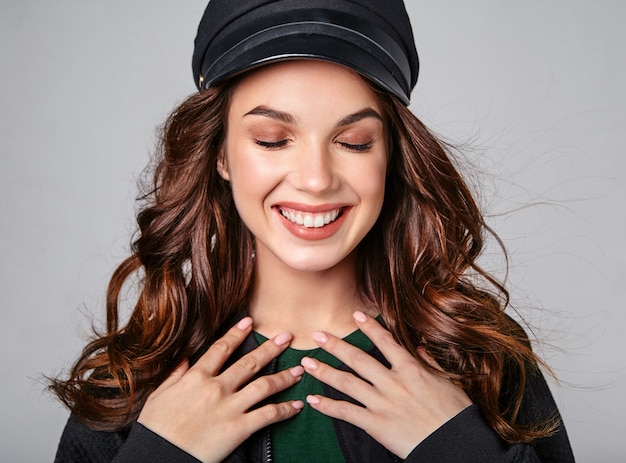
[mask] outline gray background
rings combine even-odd
[[[623,439],[623,418],[626,414],[624,345],[625,233],[626,168],[625,35],[626,2],[617,0],[447,1],[408,1],[423,68],[411,108],[438,133],[465,146],[466,159],[477,167],[470,179],[482,188],[482,204],[511,252],[510,286],[515,304],[536,329],[539,350],[553,366],[562,383],[552,385],[568,427],[579,461],[607,462],[626,461]],[[58,1],[0,0],[0,305],[0,359],[1,363],[0,462],[51,462],[67,413],[44,391],[43,377],[65,370],[83,345],[92,319],[102,320],[104,287],[111,272],[126,254],[134,225],[135,183],[153,148],[155,129],[175,104],[194,91],[189,65],[195,28],[204,7],[204,1],[127,0]],[[484,264],[495,271],[502,269],[502,259],[490,248]]]

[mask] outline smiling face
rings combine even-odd
[[[349,256],[377,220],[383,203],[388,153],[387,133],[378,99],[365,81],[355,73],[341,66],[323,61],[299,60],[266,66],[244,77],[234,90],[229,110],[223,157],[218,166],[219,174],[230,182],[235,203],[242,220],[255,237],[257,262],[264,259],[302,271],[321,271],[334,267]]]

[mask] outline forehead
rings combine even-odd
[[[341,65],[321,60],[303,59],[274,63],[258,68],[243,75],[234,88],[231,96],[230,113],[248,112],[252,107],[259,106],[279,107],[281,110],[299,112],[324,110],[328,118],[333,113],[341,114],[361,110],[366,107],[380,110],[380,101],[371,83],[354,71]]]

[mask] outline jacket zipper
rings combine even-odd
[[[265,463],[273,463],[273,456],[271,440],[271,432],[269,428],[265,430],[264,437],[264,451]],[[277,371],[278,360],[274,357],[267,367],[269,375]]]
[[[267,463],[272,463],[273,459],[271,441],[271,434],[269,429],[268,428],[265,432],[264,441],[264,455],[265,459],[264,462]]]

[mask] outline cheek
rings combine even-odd
[[[247,216],[246,212],[258,207],[264,200],[273,187],[276,182],[275,175],[275,169],[272,168],[271,161],[258,156],[252,153],[239,144],[235,143],[230,143],[227,148],[227,161],[230,184],[235,204],[241,216]]]
[[[353,184],[358,190],[361,197],[381,206],[384,198],[387,168],[386,160],[379,160],[378,162],[368,163],[358,169],[353,169]]]
[[[263,203],[264,193],[260,187],[259,182],[254,180],[249,172],[243,172],[237,169],[231,169],[231,178],[230,183],[232,196],[235,207],[240,218],[249,230],[250,229],[254,234],[255,225],[258,221],[259,214],[263,214]]]
[[[258,197],[266,195],[275,183],[275,179],[271,168],[263,163],[255,162],[236,162],[229,165],[230,181],[233,192],[238,192],[245,195]]]

